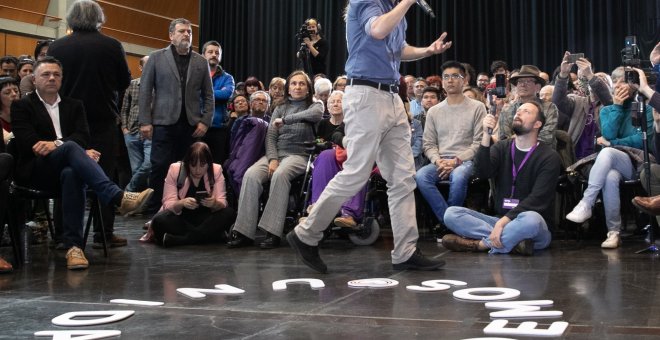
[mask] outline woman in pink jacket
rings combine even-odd
[[[226,234],[236,217],[235,211],[227,206],[225,182],[221,166],[213,163],[212,156],[208,145],[202,142],[195,142],[189,149],[181,162],[171,164],[165,180],[161,210],[153,218],[151,224],[155,242],[165,247],[180,245],[195,244],[226,241]]]

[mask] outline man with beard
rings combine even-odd
[[[233,93],[235,85],[233,76],[227,72],[219,65],[222,59],[222,49],[220,45],[217,41],[211,40],[204,44],[202,50],[202,54],[208,62],[212,80],[215,103],[215,107],[212,124],[205,136],[205,140],[211,151],[215,163],[222,164],[228,158],[228,148],[229,132],[225,122],[227,118],[226,110],[228,101]]]
[[[552,238],[547,226],[553,223],[555,189],[561,165],[559,156],[549,145],[539,142],[538,135],[545,122],[545,116],[540,105],[534,101],[520,105],[513,119],[512,128],[516,138],[500,141],[491,147],[491,136],[486,132],[495,127],[496,121],[492,115],[487,115],[483,121],[483,137],[475,159],[475,174],[481,178],[493,178],[496,184],[495,205],[498,216],[490,216],[462,207],[449,207],[444,216],[446,226],[458,235],[445,235],[442,240],[443,247],[453,251],[488,251],[492,253],[506,253],[513,252],[525,255],[532,255],[534,251],[547,248]]]
[[[142,75],[139,98],[139,114],[140,130],[144,138],[153,140],[151,157],[152,169],[149,182],[154,189],[154,194],[147,208],[147,212],[154,212],[160,207],[165,177],[171,163],[181,160],[193,141],[204,136],[213,119],[214,111],[214,97],[208,62],[204,57],[192,50],[192,26],[190,20],[179,18],[172,21],[169,27],[169,35],[171,42],[169,46],[151,53]]]

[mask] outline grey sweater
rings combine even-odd
[[[269,161],[274,160],[280,160],[289,155],[305,155],[306,153],[304,142],[313,140],[316,138],[313,127],[322,119],[323,111],[323,104],[320,102],[315,102],[309,106],[303,101],[294,101],[289,99],[275,109],[271,118],[271,122],[266,137],[266,155]],[[278,129],[271,123],[278,118],[283,118],[285,123],[283,126]]]
[[[479,147],[483,135],[482,122],[486,114],[485,106],[481,102],[465,97],[462,103],[455,105],[449,105],[445,100],[429,109],[427,114],[423,137],[423,145],[424,153],[431,163],[434,163],[443,156],[456,157],[463,161],[468,161],[473,159]]]

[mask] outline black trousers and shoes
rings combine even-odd
[[[156,243],[163,246],[172,246],[196,244],[222,242],[226,241],[226,235],[230,227],[234,223],[236,216],[235,211],[230,207],[211,212],[207,207],[194,210],[183,209],[182,213],[178,215],[170,211],[163,211],[154,216],[152,223],[152,227]]]

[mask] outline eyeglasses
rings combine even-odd
[[[447,80],[451,79],[455,80],[462,79],[465,77],[463,75],[456,73],[452,74],[443,74],[442,77],[443,80]]]
[[[259,102],[266,103],[267,101],[267,99],[257,98],[255,98],[250,101],[255,102]]]

